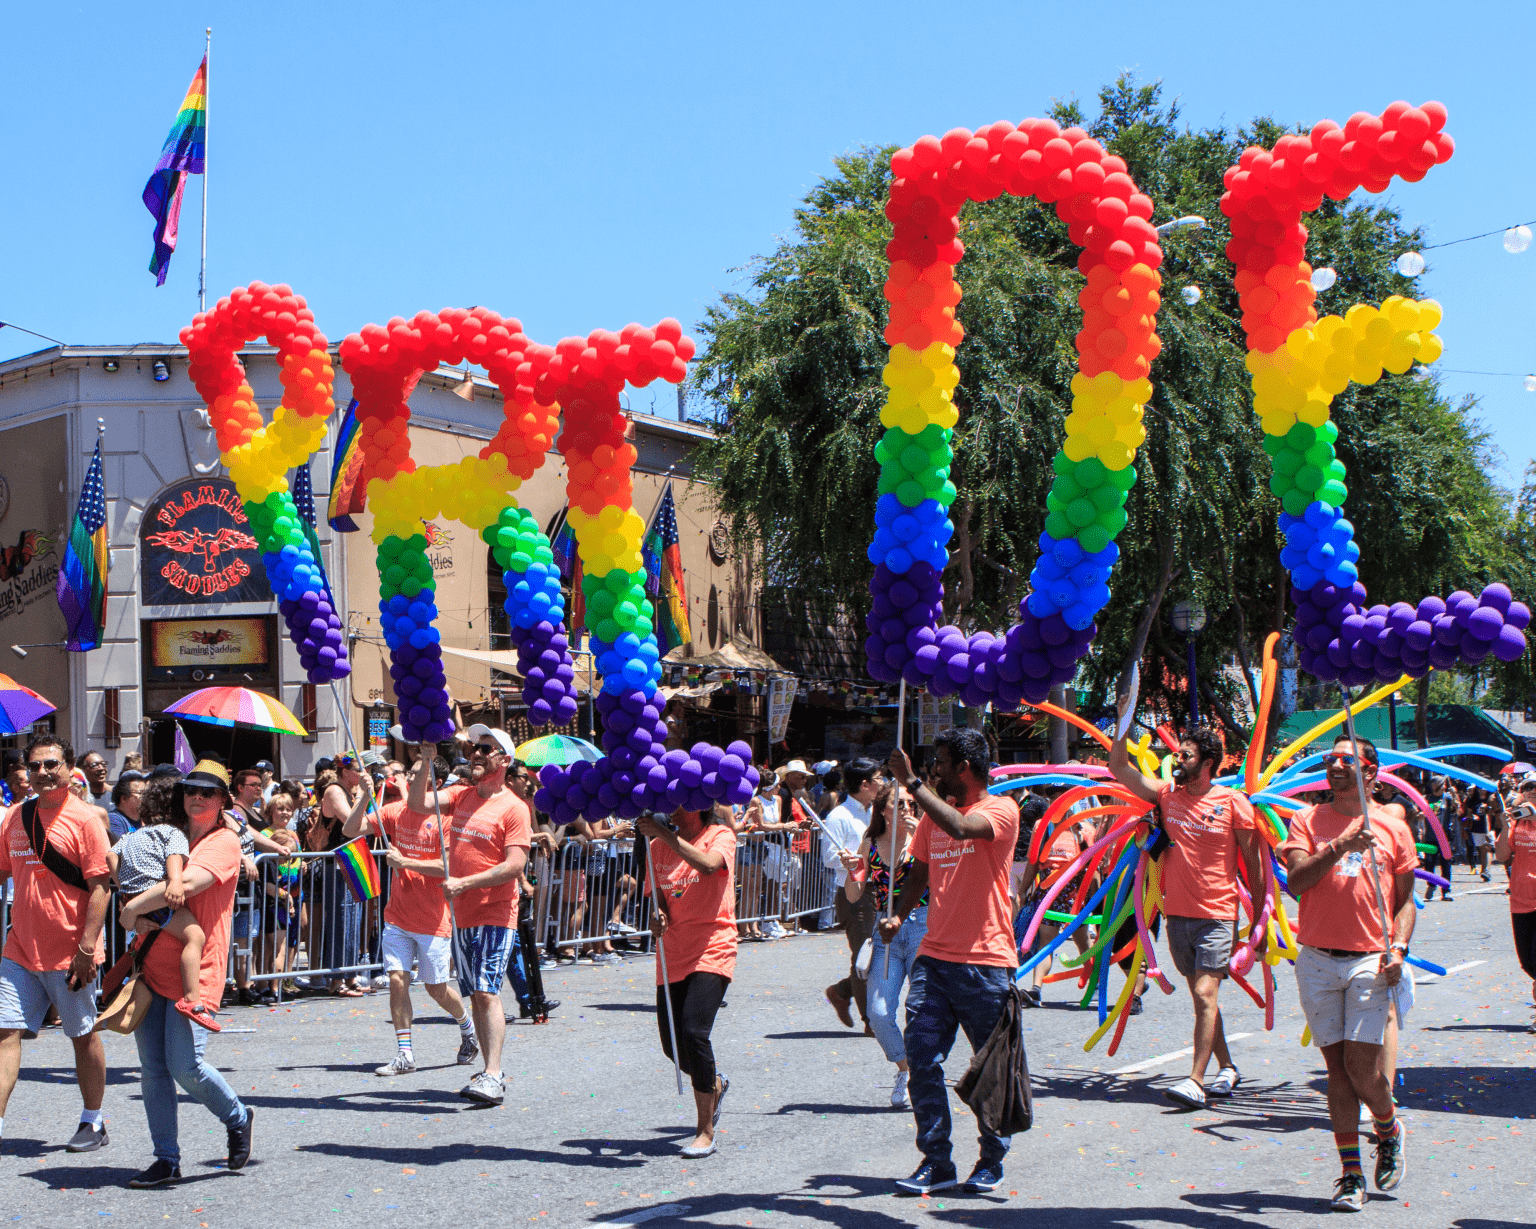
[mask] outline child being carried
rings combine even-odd
[[[165,931],[165,937],[178,940],[183,946],[180,962],[184,996],[173,1005],[179,1013],[212,1032],[222,1031],[214,1016],[215,1008],[201,1001],[200,968],[206,934],[191,911],[185,907],[186,896],[182,876],[191,851],[185,830],[170,823],[157,823],[140,827],[121,838],[108,853],[111,873],[125,899],[130,899],[163,882],[168,906],[146,914],[139,919]]]

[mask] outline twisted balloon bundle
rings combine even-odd
[[[669,751],[657,686],[661,674],[653,604],[646,596],[641,541],[645,526],[633,508],[632,467],[638,459],[618,397],[625,386],[682,380],[695,347],[675,319],[563,339],[554,348],[530,341],[518,321],[478,308],[450,309],[366,327],[342,342],[341,362],[353,381],[380,574],[380,611],[408,741],[437,741],[453,730],[422,522],[440,514],[463,521],[482,535],[505,574],[508,612],[532,725],[568,721],[576,712],[575,681],[559,578],[547,537],[512,495],[542,464],[556,437],[567,464],[568,519],[576,536],[592,635],[590,644],[603,684],[595,704],[603,719],[603,759],[569,768],[545,767],[536,804],[562,823],[576,818],[631,817],[660,806],[705,810],[718,800],[748,801],[759,780],[748,744]],[[483,366],[504,395],[504,424],[476,458],[429,470],[415,467],[408,448],[409,392],[422,371],[467,361]]]
[[[1397,176],[1414,183],[1455,151],[1444,106],[1433,101],[1416,108],[1400,100],[1376,116],[1358,112],[1343,127],[1324,119],[1304,135],[1283,135],[1271,151],[1250,147],[1225,174],[1221,207],[1232,225],[1227,254],[1235,265],[1257,412],[1274,465],[1272,488],[1283,504],[1280,525],[1288,541],[1280,559],[1290,569],[1302,668],[1323,680],[1338,680],[1349,686],[1483,661],[1490,653],[1505,662],[1522,656],[1531,612],[1501,583],[1490,584],[1476,597],[1467,592],[1367,607],[1367,591],[1358,579],[1353,526],[1344,516],[1345,468],[1334,452],[1338,431],[1330,417],[1331,400],[1352,382],[1371,385],[1386,371],[1402,375],[1416,362],[1434,362],[1444,347],[1433,331],[1442,314],[1438,303],[1391,296],[1377,309],[1358,303],[1340,317],[1316,318],[1311,266],[1304,259],[1308,233],[1300,216],[1318,208],[1324,195],[1341,201],[1357,188],[1383,192]]]
[[[1135,481],[1134,454],[1145,438],[1141,410],[1152,394],[1147,372],[1162,346],[1155,332],[1162,254],[1152,224],[1152,203],[1126,174],[1126,164],[1078,128],[1061,129],[1050,120],[1026,119],[1016,128],[1005,120],[975,132],[955,128],[941,139],[929,135],[891,156],[893,180],[886,212],[894,227],[885,295],[892,305],[885,338],[891,348],[884,379],[890,391],[880,419],[886,430],[875,451],[882,469],[869,559],[875,564],[866,654],[872,677],[926,687],[933,695],[959,694],[966,705],[1044,700],[1053,686],[1070,680],[1096,631],[1094,619],[1109,599],[1109,577],[1119,552],[1114,539],[1127,523],[1123,505]],[[1081,252],[1083,327],[1075,339],[1079,358],[1065,443],[1054,461],[1056,478],[1048,498],[1049,512],[1021,621],[1002,636],[938,625],[955,487],[950,479],[958,370],[953,361],[964,331],[954,315],[962,294],[952,274],[965,249],[958,237],[960,208],[968,200],[989,200],[1005,192],[1053,203]]]
[[[315,327],[313,314],[289,286],[254,282],[220,300],[212,311],[198,313],[179,335],[189,354],[189,375],[207,407],[224,465],[228,468],[262,553],[264,568],[309,681],[327,683],[349,674],[345,635],[313,538],[293,501],[286,478],[288,469],[307,464],[311,455],[323,445],[327,420],[334,407],[332,392],[334,377],[325,336]],[[237,353],[245,345],[261,336],[277,347],[283,396],[270,424],[265,424]]]

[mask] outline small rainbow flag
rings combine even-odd
[[[364,458],[360,438],[357,400],[353,397],[338,429],[333,455],[330,493],[327,513],[330,527],[337,532],[350,533],[360,529],[351,516],[364,512],[366,505],[365,487],[360,481]]]
[[[156,220],[154,236],[156,246],[148,269],[157,276],[157,287],[165,283],[171,256],[176,246],[182,197],[187,175],[205,173],[207,110],[207,60],[206,55],[191,83],[162,150],[160,157],[142,195],[143,202]]]
[[[377,898],[380,894],[380,882],[377,865],[365,837],[358,837],[337,848],[335,852],[337,866],[356,899],[361,902]]]

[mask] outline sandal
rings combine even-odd
[[[175,1002],[174,1006],[178,1013],[207,1030],[213,1032],[220,1032],[222,1027],[215,1019],[213,1010],[202,1003],[183,997]]]
[[[363,991],[354,988],[349,986],[344,985],[331,992],[334,997],[363,997]]]

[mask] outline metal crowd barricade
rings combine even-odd
[[[258,853],[255,858],[258,873],[240,886],[235,899],[227,978],[236,980],[237,962],[248,962],[248,984],[271,983],[281,1001],[286,980],[300,978],[334,980],[358,974],[370,977],[383,969],[381,944],[383,907],[388,898],[390,875],[382,849],[373,852],[382,888],[378,899],[357,901],[337,866],[335,852]]]
[[[538,946],[575,951],[633,935],[647,936],[650,923],[650,899],[644,895],[644,866],[635,857],[633,841],[606,840],[589,843],[566,841],[552,855],[536,847],[527,872],[536,885],[532,908]],[[735,872],[737,922],[752,924],[773,920],[785,922],[831,909],[834,894],[833,873],[822,864],[822,833],[751,833],[738,836]]]

